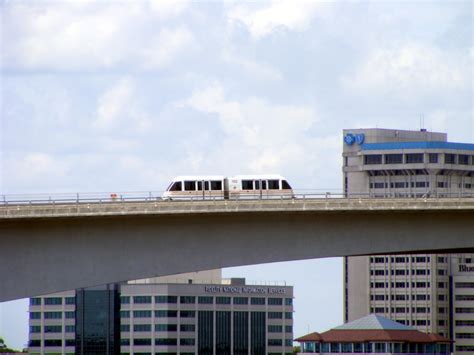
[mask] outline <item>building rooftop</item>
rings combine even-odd
[[[414,328],[405,325],[380,316],[380,315],[371,314],[369,315],[358,319],[344,324],[333,329],[335,330],[414,330]]]

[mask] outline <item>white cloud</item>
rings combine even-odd
[[[468,88],[471,84],[472,66],[472,61],[467,53],[459,52],[446,52],[436,47],[418,43],[408,43],[397,47],[375,49],[368,54],[367,58],[356,70],[353,74],[342,78],[342,84],[351,91],[361,94],[393,94],[406,98],[415,98],[427,94]]]
[[[151,119],[146,112],[142,110],[137,102],[137,97],[132,79],[128,78],[123,78],[99,97],[97,108],[97,117],[93,124],[94,127],[101,131],[108,131],[113,135],[121,132],[126,134],[132,132],[145,132],[151,125]],[[120,129],[120,132],[113,132],[114,129]]]
[[[178,48],[186,48],[184,45],[189,43],[190,32],[182,26],[175,29],[166,21],[180,15],[187,7],[188,2],[179,2],[175,5],[169,1],[133,2],[72,2],[62,2],[27,4],[22,2],[18,3],[10,3],[3,8],[3,41],[2,46],[3,66],[9,68],[63,70],[91,70],[116,68],[122,66],[139,69],[145,66],[149,55],[154,53],[158,47],[164,49],[159,52],[160,63],[170,62],[172,56],[179,53]]]
[[[227,51],[223,51],[222,56],[223,61],[231,65],[236,66],[240,68],[246,72],[254,78],[260,78],[264,80],[275,81],[279,81],[283,79],[282,74],[276,69],[269,64],[265,63],[261,63],[243,57],[235,52],[226,50]]]
[[[218,121],[226,139],[215,152],[213,157],[206,159],[217,165],[223,166],[226,171],[239,169],[257,173],[280,172],[295,167],[295,172],[305,168],[305,164],[313,158],[305,153],[312,150],[314,141],[308,134],[308,129],[318,120],[313,108],[287,105],[272,105],[261,99],[253,97],[240,101],[229,100],[226,96],[223,87],[217,82],[205,88],[197,91],[183,104],[205,113],[217,115]],[[200,162],[199,158],[195,164]]]
[[[282,27],[288,30],[303,31],[308,27],[313,18],[321,8],[321,1],[291,1],[286,0],[282,1],[273,1],[267,6],[255,10],[249,4],[235,6],[229,10],[228,15],[229,20],[244,24],[253,37],[259,39],[269,35],[278,28]]]

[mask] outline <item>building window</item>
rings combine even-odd
[[[61,305],[62,303],[62,298],[60,297],[48,297],[44,298],[44,304],[47,305]]]
[[[121,324],[120,327],[120,331],[123,332],[129,332],[130,330],[130,325],[128,324]]]
[[[281,312],[268,312],[268,316],[267,314],[268,319],[282,319],[283,317],[283,313]]]
[[[47,347],[61,347],[62,345],[62,340],[60,339],[45,339],[44,342],[44,346]]]
[[[283,305],[283,299],[281,298],[268,298],[268,305]]]
[[[292,306],[293,304],[293,299],[291,298],[285,298],[285,305],[288,306]]]
[[[175,310],[159,310],[155,311],[155,317],[160,318],[176,318],[177,316],[177,311]]]
[[[364,164],[367,165],[371,165],[382,164],[382,155],[378,154],[376,155],[364,155]]]
[[[251,300],[251,304],[254,305],[265,305],[265,298],[261,297],[252,297]]]
[[[216,304],[231,304],[231,297],[216,297]]]
[[[75,339],[66,339],[65,342],[65,346],[68,347],[74,347],[76,344]]]
[[[474,288],[474,282],[456,282],[455,284],[455,288]]]
[[[456,164],[456,155],[454,154],[445,154],[445,164]]]
[[[165,303],[176,304],[177,302],[177,296],[172,296],[162,295],[158,295],[160,296],[155,296],[155,303],[159,303],[161,304]]]
[[[293,326],[289,325],[285,326],[285,332],[288,333],[292,333],[293,331]]]
[[[133,303],[136,304],[151,304],[152,302],[152,297],[150,296],[133,296]]]
[[[62,326],[60,325],[45,325],[44,330],[45,333],[61,333],[62,331]]]
[[[129,346],[130,344],[130,339],[126,338],[121,338],[120,341],[120,345],[123,346]]]
[[[282,339],[268,339],[268,346],[282,346],[283,344]]]
[[[156,324],[155,327],[155,331],[160,332],[164,332],[173,331],[171,332],[177,331],[177,324]]]
[[[66,311],[65,314],[65,318],[68,319],[74,319],[75,317],[75,312],[73,311]]]
[[[134,324],[133,328],[134,332],[150,332],[151,330],[151,324]]]
[[[120,311],[120,317],[123,318],[129,318],[130,316],[130,311]]]
[[[237,304],[244,305],[248,304],[248,298],[246,297],[234,297],[233,300],[233,304]]]
[[[181,296],[180,299],[180,303],[183,304],[195,304],[196,300],[196,297],[194,296]]]
[[[123,304],[130,304],[130,297],[128,296],[121,296],[120,299],[120,303]]]
[[[456,295],[455,297],[456,301],[474,301],[474,294],[472,295]]]
[[[409,164],[423,163],[423,158],[424,154],[422,153],[410,153],[405,155],[406,163]]]
[[[211,296],[199,296],[198,299],[198,303],[201,304],[213,304],[213,297]]]
[[[133,345],[136,346],[150,346],[151,344],[151,339],[147,338],[137,338],[133,339]]]
[[[32,340],[28,340],[30,341],[28,343],[29,347],[41,347],[41,340],[37,340],[36,339]]]
[[[41,333],[41,326],[35,325],[34,326],[30,326],[30,333]]]
[[[281,333],[283,330],[283,326],[279,325],[268,325],[268,332],[271,333]]]
[[[133,311],[133,317],[136,318],[151,318],[152,316],[152,311],[146,310],[137,310]]]
[[[33,306],[41,305],[42,303],[41,298],[30,298],[30,305]]]
[[[195,339],[193,338],[181,338],[180,341],[180,345],[185,346],[191,346],[195,345]]]
[[[65,300],[65,304],[68,305],[74,305],[75,303],[75,297],[66,297]]]
[[[195,325],[193,324],[181,324],[180,327],[180,331],[183,332],[195,332]]]
[[[293,317],[293,316],[292,312],[285,312],[285,319],[292,319]]]
[[[469,165],[469,155],[459,155],[458,158],[458,163],[462,165]]]
[[[62,317],[62,312],[44,312],[44,319],[61,319]]]
[[[30,312],[30,317],[28,318],[33,319],[41,319],[41,312]]]
[[[386,154],[385,157],[385,164],[402,164],[403,162],[403,155],[401,154]]]
[[[474,333],[456,333],[455,336],[456,338],[461,339],[474,339]]]
[[[195,311],[189,310],[181,310],[180,313],[180,317],[183,318],[195,318]]]
[[[429,153],[429,163],[433,163],[434,164],[438,163],[438,154],[436,153]]]
[[[456,326],[470,326],[474,327],[474,320],[456,320],[455,322]]]
[[[470,314],[474,313],[474,307],[456,307],[455,309],[455,313],[462,314]]]

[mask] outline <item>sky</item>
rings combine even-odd
[[[346,128],[378,128],[421,129],[420,116],[428,130],[447,132],[449,141],[474,142],[473,105],[473,3],[469,1],[282,1],[236,2],[138,1],[0,1],[0,194],[162,191],[174,176],[189,174],[222,174],[281,173],[296,190],[341,191],[342,130]],[[283,281],[295,287],[295,337],[311,331],[323,331],[342,323],[342,258],[331,258],[224,269],[224,276],[243,276],[252,281]],[[0,304],[0,334],[10,346],[21,348],[27,341],[27,299]]]

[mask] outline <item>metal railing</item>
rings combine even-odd
[[[158,203],[183,202],[215,201],[224,200],[224,194],[210,196],[199,193],[188,195],[183,195],[171,198],[163,198],[163,191],[136,191],[132,192],[97,192],[38,194],[6,194],[0,195],[0,206],[25,205],[49,205],[113,203],[150,202]],[[397,193],[353,193],[347,194],[340,190],[308,189],[301,189],[299,190],[293,190],[292,194],[285,193],[280,195],[266,191],[258,192],[254,194],[231,194],[226,200],[232,201],[261,200],[287,200],[291,199],[304,200],[351,199],[395,199],[399,198],[424,199],[442,199],[446,198],[455,199],[474,198],[474,192],[459,191],[450,193],[446,192],[435,192]]]

